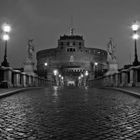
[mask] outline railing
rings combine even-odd
[[[133,66],[127,69],[123,69],[118,72],[108,75],[107,75],[100,77],[97,78],[93,80],[90,80],[89,83],[90,86],[101,87],[125,87],[140,86],[140,66]]]
[[[47,79],[37,76],[39,75],[33,74],[28,74],[24,72],[18,71],[20,70],[15,70],[10,67],[2,67],[4,66],[0,67],[0,87],[6,88],[13,87],[30,87],[37,86],[35,87],[40,86],[46,86],[50,83],[49,82]]]

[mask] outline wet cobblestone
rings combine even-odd
[[[140,140],[140,99],[120,92],[111,90],[95,89],[81,90],[83,89],[65,89],[57,90],[47,88],[44,89],[29,91],[7,97],[0,100],[0,140],[59,140]]]

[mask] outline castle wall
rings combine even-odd
[[[90,70],[90,63],[92,63],[97,62],[105,65],[106,64],[107,56],[106,51],[97,49],[93,49],[87,48],[80,50],[78,50],[74,52],[68,52],[65,50],[61,50],[57,48],[50,51],[51,50],[46,50],[42,51],[37,54],[37,68],[40,72],[41,71],[44,69],[44,63],[47,62],[48,64],[49,69],[54,68],[54,69],[61,66],[59,65],[65,65],[71,61],[71,55],[73,58],[73,63],[76,63],[81,65],[87,69]]]
[[[91,64],[93,68],[93,66],[96,61],[99,64],[98,67],[99,68],[104,66],[107,65],[107,52],[104,50],[99,49],[95,48],[86,48],[84,45],[84,41],[82,37],[80,36],[67,36],[65,35],[61,37],[60,38],[58,41],[58,46],[57,48],[42,50],[38,52],[37,53],[37,70],[39,75],[43,75],[45,72],[46,71],[51,74],[52,73],[54,69],[59,69],[66,66],[73,65],[77,67],[80,67],[81,69],[91,71]],[[48,63],[47,67],[43,64],[47,62]]]

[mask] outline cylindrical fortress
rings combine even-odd
[[[98,74],[102,75],[105,71],[107,67],[107,53],[105,50],[94,48],[89,48],[85,47],[83,36],[75,35],[64,35],[59,37],[61,38],[58,40],[58,44],[57,48],[49,49],[42,50],[37,52],[37,70],[39,75],[42,76],[46,77],[50,79],[51,79],[53,74],[53,70],[57,69],[61,75],[62,75],[68,79],[71,78],[77,78],[80,74],[86,72],[84,71],[88,71],[90,75],[95,74],[95,70],[99,71],[98,72]],[[47,63],[47,65],[44,64]]]

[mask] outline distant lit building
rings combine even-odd
[[[39,75],[42,76],[46,77],[51,80],[53,76],[53,70],[56,69],[57,69],[60,74],[63,75],[64,79],[67,80],[73,79],[74,80],[78,79],[78,76],[86,71],[88,71],[90,76],[97,74],[95,75],[101,75],[106,71],[107,65],[107,52],[104,50],[96,48],[89,48],[85,47],[83,36],[78,35],[74,35],[72,32],[70,35],[66,35],[60,36],[59,40],[58,41],[58,46],[55,48],[42,50],[37,52],[37,70]],[[45,66],[45,63],[47,63],[47,66]]]

